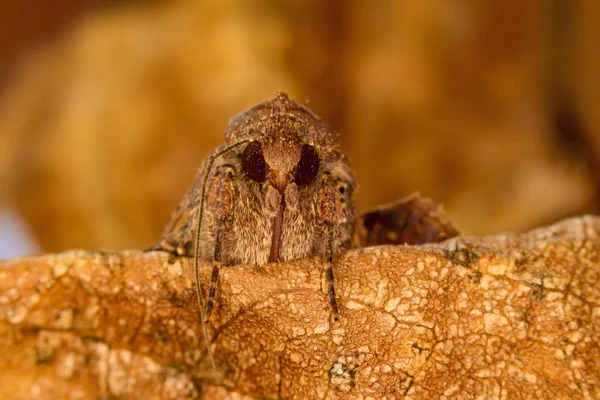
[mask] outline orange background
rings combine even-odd
[[[600,61],[598,49],[600,2],[484,1],[390,1],[376,2],[316,1],[126,2],[24,1],[0,8],[0,206],[21,216],[44,251],[57,251],[71,248],[116,249],[147,247],[156,240],[170,213],[189,185],[203,157],[221,141],[228,118],[283,89],[299,101],[309,101],[312,109],[342,134],[343,143],[359,180],[358,204],[362,211],[418,191],[445,206],[453,222],[466,235],[525,230],[569,216],[598,210],[600,190]]]

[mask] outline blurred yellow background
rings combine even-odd
[[[170,213],[189,186],[203,157],[220,142],[229,118],[281,90],[309,106],[340,133],[359,182],[358,203],[362,211],[418,191],[445,206],[453,222],[464,234],[489,234],[505,231],[521,231],[572,215],[598,211],[600,189],[600,58],[598,50],[600,2],[511,0],[467,1],[260,1],[102,2],[28,0],[0,7],[0,209],[23,220],[43,252],[73,248],[104,249],[142,248],[155,242]]]

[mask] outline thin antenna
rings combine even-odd
[[[200,235],[202,222],[205,191],[206,183],[208,179],[212,165],[216,159],[225,153],[242,144],[252,140],[244,139],[235,142],[218,151],[216,151],[209,156],[207,164],[205,168],[201,189],[200,201],[200,205],[196,227],[194,257],[194,270],[196,286],[196,294],[199,305],[207,351],[213,370],[216,371],[216,367],[210,344],[210,340],[207,326],[207,322],[205,313],[204,304],[201,293],[201,286],[199,274],[200,244]]]

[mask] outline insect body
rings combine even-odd
[[[338,135],[308,109],[292,100],[285,93],[278,93],[273,99],[260,104],[233,118],[225,133],[225,143],[213,151],[203,163],[192,187],[176,209],[159,242],[154,248],[167,250],[182,255],[195,255],[198,299],[202,308],[197,271],[199,258],[213,261],[213,268],[204,318],[207,322],[212,311],[220,267],[224,265],[243,264],[260,265],[269,262],[286,261],[321,255],[324,259],[329,298],[334,318],[339,318],[332,268],[333,253],[351,247],[356,215],[353,193],[356,185],[352,170],[340,149]]]

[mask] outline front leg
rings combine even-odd
[[[349,191],[353,189],[350,185],[339,179],[334,177],[329,173],[325,173],[320,176],[320,181],[319,197],[320,201],[319,210],[319,221],[323,228],[323,232],[325,236],[325,244],[323,256],[326,267],[325,271],[326,275],[327,289],[334,320],[339,320],[339,312],[334,284],[333,263],[334,244],[337,250],[349,247],[351,239],[353,222],[353,204],[350,204],[351,197]],[[334,240],[334,233],[337,237],[337,244]]]
[[[222,252],[223,232],[231,228],[233,217],[233,203],[235,196],[235,180],[236,174],[233,167],[226,165],[218,168],[209,185],[210,189],[207,199],[207,214],[212,216],[213,225],[208,227],[214,231],[215,241],[211,278],[206,306],[205,321],[208,321],[213,309],[222,257]]]

